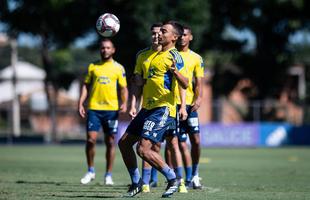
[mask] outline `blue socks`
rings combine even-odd
[[[95,168],[93,167],[89,167],[88,170],[88,172],[95,173]]]
[[[130,168],[132,169],[128,169],[128,171],[130,175],[132,182],[132,183],[137,184],[139,181],[141,177],[140,178],[140,174],[138,168]]]
[[[171,180],[176,178],[176,174],[174,172],[171,168],[168,167],[170,166],[165,166],[162,170],[161,168],[161,173],[165,176],[167,180]]]
[[[198,164],[193,164],[192,167],[192,176],[198,175]]]
[[[156,182],[158,182],[157,174],[157,170],[153,167],[152,166],[151,175],[151,181]]]
[[[185,167],[185,171],[186,177],[185,181],[191,181],[192,177],[192,167],[191,166],[189,167]]]
[[[180,179],[182,178],[182,167],[178,167],[174,169],[174,171],[176,175],[177,178]]]
[[[151,176],[151,168],[143,168],[142,171],[142,180],[144,184],[149,184]]]
[[[106,172],[105,175],[105,177],[110,176],[112,176],[112,173],[110,172]]]

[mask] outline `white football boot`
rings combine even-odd
[[[87,184],[91,182],[91,181],[95,179],[95,173],[91,172],[87,172],[84,176],[80,181],[82,184]]]
[[[107,185],[114,185],[114,183],[112,177],[113,176],[105,176],[104,179],[104,184]]]

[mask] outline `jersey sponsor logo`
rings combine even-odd
[[[107,84],[111,82],[111,81],[108,77],[104,76],[99,76],[101,77],[98,77],[97,81],[98,79],[98,83],[103,84]]]
[[[155,126],[155,122],[148,120],[146,121],[145,122],[143,128],[145,130],[152,131],[153,127]]]

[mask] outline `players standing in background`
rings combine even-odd
[[[178,183],[174,172],[165,162],[159,153],[152,149],[154,143],[162,142],[165,136],[166,131],[174,124],[174,118],[176,115],[176,89],[178,86],[182,94],[182,105],[180,109],[181,117],[183,119],[187,117],[185,101],[185,89],[188,85],[188,79],[181,74],[187,74],[183,64],[183,60],[175,48],[176,42],[183,32],[182,26],[175,22],[170,21],[164,24],[161,29],[159,36],[159,42],[162,46],[162,50],[157,53],[151,61],[146,82],[143,91],[143,102],[142,109],[129,125],[125,133],[119,141],[119,145],[122,156],[131,178],[132,183],[128,191],[127,196],[134,196],[142,190],[142,182],[137,165],[137,159],[132,146],[138,141],[137,150],[138,155],[162,173],[166,178],[168,182],[167,188],[161,197],[170,197],[178,188]]]
[[[188,113],[188,117],[186,121],[179,121],[179,126],[177,131],[179,142],[179,146],[182,154],[183,160],[185,167],[186,180],[186,185],[188,186],[192,185],[194,189],[200,189],[201,185],[198,171],[200,154],[200,133],[197,109],[200,107],[202,95],[202,80],[204,72],[204,65],[201,56],[189,49],[189,45],[193,38],[191,28],[187,26],[184,26],[184,32],[180,42],[177,46],[180,53],[184,61],[185,66],[189,75],[189,86],[186,91],[186,108]],[[191,145],[191,151],[190,153],[186,143],[188,133]],[[171,156],[168,149],[167,153],[167,157]],[[179,100],[178,105],[181,104]]]
[[[115,154],[115,135],[117,134],[118,126],[118,112],[126,113],[128,93],[124,67],[114,60],[113,56],[115,52],[115,48],[111,40],[105,39],[100,42],[100,49],[101,61],[95,63],[91,63],[88,68],[88,72],[86,76],[83,84],[79,101],[79,113],[82,118],[87,117],[87,138],[85,151],[87,160],[88,170],[87,172],[81,180],[81,184],[87,184],[95,178],[95,170],[94,163],[96,139],[100,129],[102,127],[104,134],[104,139],[106,147],[106,172],[104,176],[104,183],[107,185],[113,185],[112,175],[112,171]],[[119,107],[117,91],[117,85],[120,88],[121,104]],[[88,97],[88,107],[87,114],[84,104]]]

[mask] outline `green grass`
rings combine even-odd
[[[310,148],[280,148],[278,149],[203,149],[201,158],[200,175],[204,186],[203,190],[191,190],[186,194],[176,193],[171,199],[235,200],[261,200],[265,199],[286,200],[310,199]],[[0,199],[32,199],[97,199],[101,198],[110,199],[121,199],[122,194],[126,193],[127,185],[130,181],[118,150],[113,175],[115,186],[109,187],[102,185],[104,169],[105,168],[104,155],[105,150],[103,146],[97,146],[96,164],[97,176],[95,181],[86,186],[79,184],[79,180],[86,170],[84,146],[0,146]],[[149,194],[139,194],[136,198],[152,200],[160,198],[165,186],[164,179],[159,175],[161,186],[155,189]]]

